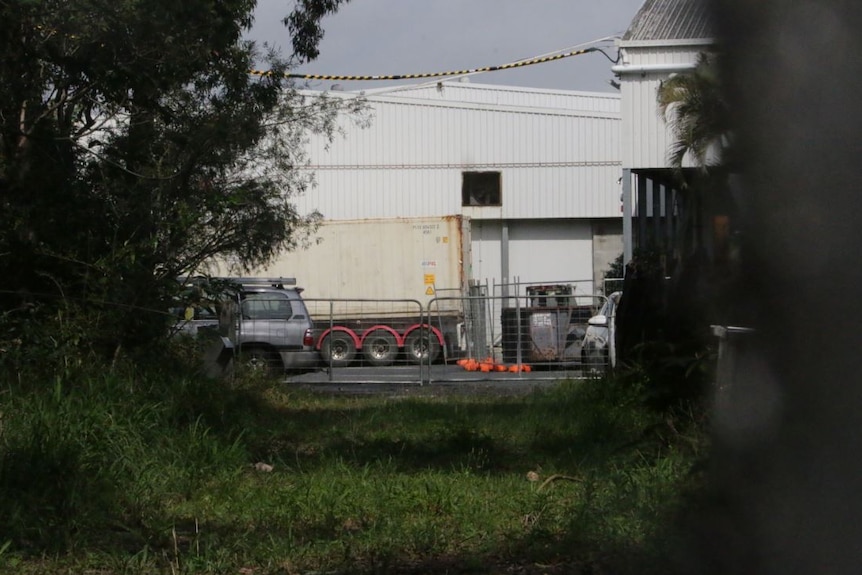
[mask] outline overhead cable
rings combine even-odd
[[[439,72],[385,75],[329,75],[315,74],[283,73],[283,77],[289,78],[311,80],[358,81],[397,80],[432,78],[448,76],[456,76],[513,69],[562,59],[594,52],[604,52],[596,46],[584,49],[566,52],[548,56],[544,56],[501,65],[462,70]],[[272,76],[277,74],[270,70],[250,70],[251,75],[264,76]]]

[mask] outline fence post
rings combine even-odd
[[[468,357],[479,358],[486,357],[488,355],[488,347],[486,305],[491,305],[487,297],[483,297],[481,285],[475,284],[471,284],[467,306],[461,306],[469,310],[469,322],[466,326],[468,330],[467,335]],[[487,295],[487,285],[485,291]]]
[[[438,300],[435,296],[428,303],[425,309],[423,309],[422,303],[418,301],[420,326],[419,325],[420,336],[420,340],[427,337],[429,342],[434,335],[431,329],[431,305],[437,305],[439,318],[439,304]],[[424,356],[420,354],[419,363],[418,361],[420,386],[424,386],[427,382],[430,386],[431,372],[431,358],[429,353]],[[441,351],[444,358],[444,364],[446,359],[445,340]],[[423,369],[427,360],[427,370]]]
[[[329,337],[329,350],[327,354],[328,374],[329,383],[333,383],[333,372],[332,349],[332,344],[334,336],[334,303],[331,299],[329,302],[329,333],[327,337]]]

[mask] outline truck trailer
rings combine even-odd
[[[471,271],[470,219],[460,216],[369,220],[327,221],[322,223],[308,248],[285,254],[272,264],[255,272],[261,276],[291,276],[301,278],[305,300],[315,324],[316,344],[324,362],[338,367],[358,362],[382,367],[399,361],[432,362],[457,356],[459,348],[459,334],[463,319],[461,296],[466,293]],[[425,312],[430,301],[436,299],[430,313]]]

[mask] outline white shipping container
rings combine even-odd
[[[254,275],[268,277],[295,277],[305,290],[303,296],[308,299],[338,299],[415,300],[424,305],[440,291],[441,297],[458,296],[470,277],[470,220],[459,216],[443,217],[326,221],[321,225],[310,247],[283,255],[266,268],[255,270]],[[368,303],[362,303],[364,313],[369,311]],[[343,305],[342,311],[350,311],[350,305]]]

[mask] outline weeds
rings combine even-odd
[[[622,381],[561,382],[556,388],[523,397],[388,400],[384,398],[321,397],[260,380],[234,385],[187,377],[122,376],[97,375],[74,387],[59,380],[43,390],[37,385],[8,386],[2,393],[0,441],[0,515],[1,567],[52,573],[89,569],[109,573],[287,573],[313,571],[386,573],[419,572],[443,568],[453,572],[490,573],[515,564],[635,564],[645,557],[655,564],[663,550],[656,540],[673,511],[676,494],[693,481],[688,469],[704,447],[696,425],[679,420],[668,426],[666,415],[644,409],[638,387]]]

